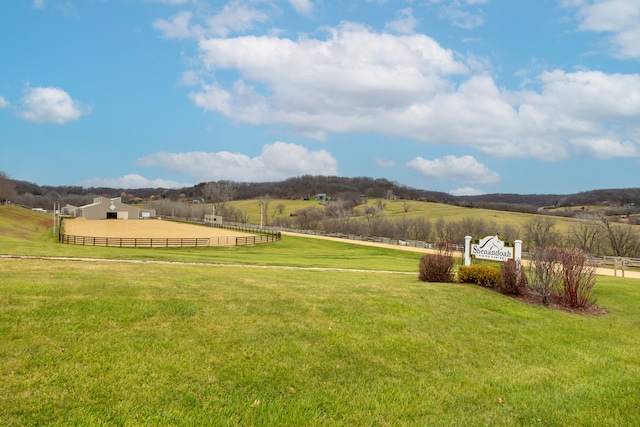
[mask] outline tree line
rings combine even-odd
[[[264,225],[291,229],[310,230],[359,236],[384,237],[395,240],[420,241],[438,245],[454,243],[463,244],[465,235],[480,237],[490,234],[498,234],[507,241],[522,239],[525,251],[543,248],[560,248],[567,247],[579,249],[592,256],[615,256],[640,258],[640,227],[629,223],[622,223],[615,217],[592,213],[584,213],[560,229],[558,219],[547,215],[536,215],[519,226],[501,224],[471,215],[457,221],[440,218],[433,221],[422,217],[397,216],[391,217],[385,216],[386,202],[379,198],[373,203],[365,203],[354,193],[347,192],[320,205],[300,209],[287,216],[281,215],[286,206],[283,201],[264,196],[257,200],[264,213],[262,218]],[[152,202],[158,215],[178,217],[202,222],[205,213],[212,213],[211,206],[165,199]],[[225,222],[250,223],[250,216],[245,210],[227,204],[229,193],[224,196],[210,188],[218,196],[215,213],[223,216]]]
[[[366,197],[379,198],[395,197],[408,200],[419,200],[463,206],[518,212],[535,212],[542,207],[551,207],[558,208],[585,205],[589,206],[600,205],[615,207],[631,214],[636,213],[640,214],[640,188],[612,189],[595,190],[569,195],[547,194],[487,194],[475,196],[454,196],[447,193],[413,188],[383,178],[304,175],[275,182],[237,182],[231,181],[203,182],[193,186],[178,189],[154,188],[124,189],[120,188],[40,185],[24,181],[12,180],[4,173],[0,171],[0,201],[17,200],[30,207],[47,207],[55,201],[77,205],[92,201],[95,196],[117,197],[124,192],[143,199],[169,199],[175,201],[206,197],[208,187],[212,185],[230,187],[233,191],[232,200],[244,200],[258,198],[268,194],[273,198],[284,199],[299,199],[323,193],[331,197],[341,193],[355,193]],[[571,216],[579,214],[570,210],[560,211],[553,214]]]
[[[96,196],[114,197],[124,195],[148,196],[154,200],[150,204],[159,214],[201,220],[206,212],[203,205],[190,203],[193,197],[202,197],[207,202],[213,204],[216,214],[223,215],[226,221],[245,223],[249,221],[249,213],[226,204],[233,200],[257,199],[263,209],[265,222],[277,226],[349,234],[385,237],[400,240],[412,240],[432,242],[462,242],[465,235],[481,235],[498,232],[507,240],[521,239],[531,247],[576,247],[594,256],[611,255],[633,257],[640,257],[640,242],[637,225],[640,220],[640,189],[597,190],[568,196],[553,196],[490,195],[458,198],[447,194],[414,189],[383,179],[307,175],[271,183],[240,183],[228,181],[207,182],[181,190],[155,189],[126,190],[105,188],[86,189],[75,186],[49,187],[13,180],[0,171],[0,203],[10,202],[28,207],[52,207],[55,202],[80,206],[91,203]],[[557,205],[599,200],[599,204],[618,205],[597,212],[579,211],[561,211],[557,214],[576,217],[566,232],[560,233],[551,217],[541,215],[521,227],[512,227],[488,222],[472,216],[458,222],[441,219],[432,221],[421,218],[400,218],[390,219],[384,216],[384,198],[395,197],[408,200],[424,200],[473,207],[531,213],[539,212],[537,203],[548,203],[554,198]],[[276,216],[284,209],[281,203],[274,205],[270,200],[310,197],[319,193],[330,195],[330,200],[320,206],[299,210],[290,217]],[[379,198],[378,204],[363,204],[367,197]],[[356,207],[362,211],[357,215],[353,212]],[[619,220],[627,216],[625,224]]]

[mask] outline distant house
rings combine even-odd
[[[122,203],[120,196],[115,198],[98,197],[94,199],[93,203],[79,207],[68,205],[63,208],[63,213],[94,220],[99,219],[124,219],[133,220],[155,218],[156,214],[155,209],[141,209]]]

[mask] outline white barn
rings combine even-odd
[[[94,199],[93,203],[79,207],[68,205],[63,208],[63,213],[94,220],[99,219],[115,219],[134,220],[155,218],[156,214],[155,209],[140,209],[122,202],[120,197],[114,198],[98,197]]]

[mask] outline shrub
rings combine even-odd
[[[595,303],[595,298],[592,293],[596,278],[595,275],[595,267],[584,252],[578,249],[569,249],[565,248],[557,251],[557,260],[560,266],[559,274],[561,278],[558,293],[559,300],[564,306],[576,309],[584,309],[589,307]]]
[[[530,262],[531,280],[528,287],[531,293],[540,296],[544,305],[547,306],[551,296],[556,288],[559,281],[557,259],[557,249],[553,248],[534,248],[530,253]]]
[[[454,265],[454,258],[450,253],[446,252],[447,253],[433,254],[428,254],[421,256],[419,264],[419,278],[421,281],[432,282],[453,282],[453,274],[452,270]]]
[[[458,272],[458,280],[463,283],[473,283],[485,287],[492,288],[498,286],[501,280],[501,274],[499,269],[494,267],[482,265],[474,265],[470,266],[461,266]]]
[[[511,259],[501,265],[500,274],[501,274],[500,291],[506,294],[519,295],[522,293],[522,289],[526,286],[528,282],[527,277],[522,266],[518,264],[515,260]],[[519,271],[519,278],[518,275],[518,269]]]

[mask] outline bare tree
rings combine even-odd
[[[380,204],[368,205],[368,204],[364,206],[364,213],[368,224],[370,228],[375,228],[375,223],[381,219],[381,214],[383,209]]]
[[[568,242],[571,246],[579,249],[593,256],[599,256],[602,249],[603,228],[600,222],[600,216],[591,214],[582,214],[578,215],[578,222],[571,223],[568,228]]]
[[[199,220],[200,221],[204,221],[205,210],[205,206],[201,204],[190,204],[191,219]]]
[[[352,191],[346,191],[335,194],[332,198],[334,201],[338,201],[349,208],[352,208],[364,203],[363,199],[360,194],[360,193]]]
[[[223,215],[225,203],[233,199],[235,192],[232,182],[219,181],[217,182],[210,182],[205,185],[204,192],[205,199],[213,204],[216,215]]]
[[[555,229],[555,220],[549,217],[537,216],[527,221],[523,226],[526,244],[530,248],[545,248],[558,246],[560,238]]]
[[[245,224],[249,222],[249,214],[244,209],[240,208],[235,208],[232,206],[226,208],[226,212],[228,216],[230,221]]]
[[[559,272],[559,266],[556,261],[557,257],[555,248],[548,248],[541,247],[530,250],[530,273],[529,288],[532,293],[541,297],[542,301],[545,306],[549,304],[549,299],[557,287],[560,281]]]
[[[640,237],[634,225],[628,224],[613,224],[607,217],[603,216],[601,221],[605,237],[606,237],[615,256],[628,257],[635,257],[640,251]]]
[[[508,225],[504,225],[499,228],[499,235],[507,241],[514,241],[520,238],[520,233],[521,233],[518,227],[516,227]]]
[[[407,216],[403,216],[403,217],[395,221],[395,229],[396,235],[392,237],[399,239],[404,239],[402,240],[410,239],[409,235],[412,227],[412,220],[405,217]]]
[[[497,227],[495,223],[487,223],[484,219],[476,217],[464,217],[460,222],[460,230],[463,234],[473,236],[479,237],[490,234],[495,234],[497,231]]]
[[[28,192],[16,197],[16,202],[19,204],[29,207],[35,207],[35,196],[32,194]]]
[[[409,232],[409,239],[419,241],[427,242],[431,241],[432,237],[432,231],[433,225],[430,221],[422,217],[418,217],[413,220],[413,223]]]
[[[258,203],[260,208],[261,220],[261,225],[268,225],[268,213],[269,205],[271,201],[271,199],[270,195],[266,194],[260,198]],[[264,220],[264,224],[262,224],[263,218]]]
[[[8,201],[10,201],[16,197],[17,195],[14,182],[10,179],[6,173],[0,171],[0,204],[4,204]]]
[[[316,229],[317,226],[323,218],[324,214],[322,209],[315,207],[311,207],[302,209],[295,212],[296,217],[296,221],[300,229]]]
[[[350,201],[342,200],[333,200],[327,202],[323,204],[325,213],[326,216],[332,218],[350,218],[352,214],[352,205]]]

